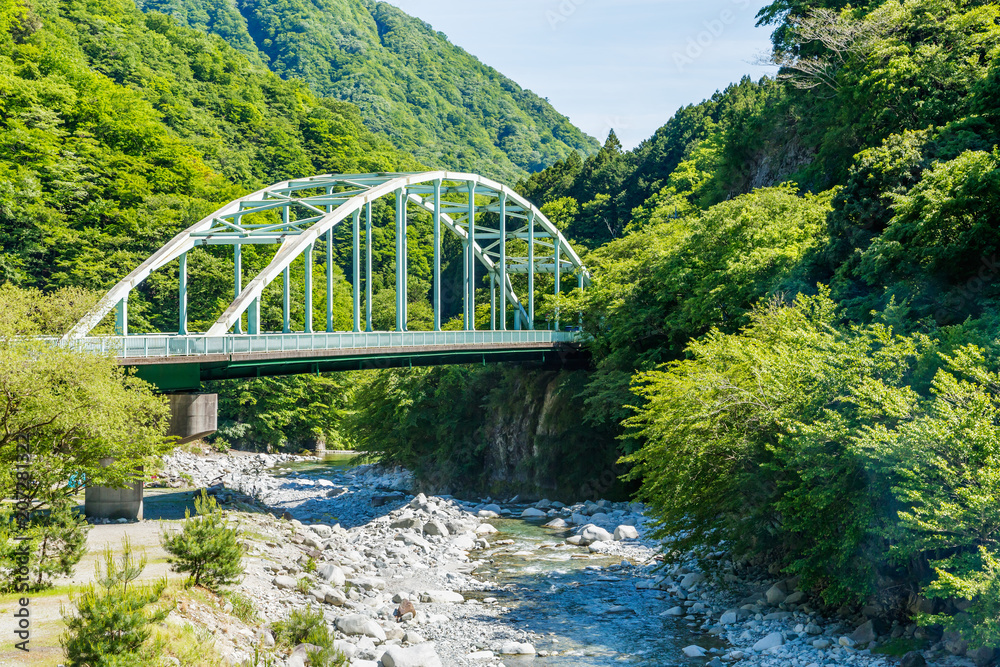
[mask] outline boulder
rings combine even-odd
[[[448,536],[449,532],[447,527],[439,521],[427,521],[423,526],[423,531],[426,535],[437,536]]]
[[[456,592],[444,590],[439,590],[435,591],[425,591],[420,594],[420,601],[426,603],[460,603],[464,602],[464,596]]]
[[[632,540],[639,539],[639,535],[637,530],[634,526],[628,525],[620,525],[615,528],[613,535],[615,541]]]
[[[696,572],[685,574],[680,583],[681,589],[690,590],[695,585],[701,583],[706,579],[703,573]]]
[[[520,643],[512,641],[503,642],[500,653],[506,655],[535,655],[535,648],[529,643]]]
[[[806,594],[801,591],[796,591],[787,596],[783,603],[787,605],[792,604],[799,604],[806,598]]]
[[[593,524],[589,524],[584,526],[580,533],[581,540],[580,545],[588,545],[597,542],[604,542],[613,541],[613,537],[608,531]]]
[[[567,522],[563,519],[558,517],[544,524],[543,527],[558,529],[562,529],[568,526]]]
[[[788,596],[787,589],[783,581],[775,584],[766,592],[765,597],[768,604],[775,606],[782,603]]]
[[[683,652],[688,658],[703,657],[707,654],[706,650],[699,646],[695,645],[691,645],[682,649]]]
[[[984,646],[972,651],[968,651],[967,656],[972,659],[977,667],[992,667],[997,662],[997,651],[993,648]]]
[[[407,599],[402,599],[393,615],[399,623],[416,617],[416,609],[413,603]],[[422,643],[420,642],[409,642],[412,643]]]
[[[899,663],[900,667],[926,667],[927,663],[922,653],[918,651],[912,651],[905,654]]]
[[[295,579],[286,575],[279,575],[272,580],[272,584],[279,589],[295,589],[297,584]]]
[[[539,509],[533,507],[529,507],[522,511],[521,518],[536,518],[545,517],[546,513]]]
[[[338,618],[336,622],[337,629],[345,634],[371,637],[381,642],[386,640],[385,631],[374,621],[360,614],[354,614]]]
[[[345,605],[347,601],[346,595],[338,589],[326,588],[324,590],[325,595],[323,601],[324,603],[340,607]]]
[[[483,523],[478,526],[475,530],[476,535],[484,535],[497,533],[498,531],[495,527],[488,523]]]
[[[382,667],[442,667],[442,663],[435,651],[433,643],[424,643],[405,648],[391,644],[381,657]]]
[[[759,652],[783,645],[784,641],[783,635],[779,632],[774,632],[767,635],[758,641],[753,646],[753,650]]]
[[[346,581],[346,576],[344,572],[339,566],[332,564],[325,564],[317,570],[316,575],[322,580],[339,587],[344,585]]]
[[[723,613],[720,618],[719,623],[722,625],[730,625],[744,620],[750,616],[750,612],[745,609],[730,609]]]
[[[390,528],[400,530],[422,529],[423,521],[416,517],[402,517],[390,523]]]
[[[850,636],[856,645],[871,643],[877,639],[877,634],[872,620],[868,620],[857,628]]]

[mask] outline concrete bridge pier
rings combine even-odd
[[[184,444],[209,435],[217,429],[217,418],[218,398],[217,394],[175,394],[169,396],[170,412],[170,421],[167,435],[178,437],[177,444]],[[140,479],[126,489],[116,489],[104,487],[87,487],[85,491],[85,515],[90,518],[106,518],[112,520],[124,518],[130,521],[143,520],[143,483]],[[101,465],[110,465],[113,459],[103,459]]]

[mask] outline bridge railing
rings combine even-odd
[[[258,354],[303,351],[420,347],[427,346],[477,345],[550,344],[575,342],[579,337],[579,332],[541,331],[521,331],[355,332],[211,336],[145,335],[86,337],[74,340],[73,345],[83,351],[114,355],[121,358],[182,357],[216,355]]]

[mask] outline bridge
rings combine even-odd
[[[577,332],[561,330],[558,310],[546,329],[536,319],[536,276],[551,275],[551,292],[557,295],[568,277],[582,290],[590,284],[590,275],[566,238],[543,213],[509,187],[475,174],[434,171],[422,173],[388,173],[325,175],[283,181],[226,204],[170,240],[111,289],[61,341],[80,349],[108,353],[171,396],[172,432],[183,440],[203,436],[216,428],[214,396],[196,395],[203,381],[341,370],[458,363],[527,362],[557,367],[582,361]],[[189,331],[187,266],[190,253],[207,246],[232,246],[233,299],[205,332]],[[178,318],[176,331],[135,334],[129,330],[129,296],[154,272],[175,264],[178,277]],[[412,271],[408,265],[408,230],[414,223],[414,211],[430,217],[433,231],[433,265],[431,271],[432,326],[429,331],[411,331],[407,294]],[[373,205],[383,197],[394,200],[392,229],[377,230],[395,241],[395,330],[373,330],[373,246],[377,225]],[[334,232],[341,225],[350,225],[352,331],[336,331],[334,319]],[[460,241],[462,274],[460,294],[445,294],[442,268],[445,236],[450,234]],[[278,245],[271,261],[244,285],[243,250],[245,246]],[[266,288],[281,278],[281,331],[262,330]],[[486,330],[476,330],[476,291],[484,281],[489,284],[489,315]],[[294,263],[302,264],[305,289],[301,305],[292,303],[291,271]],[[324,272],[325,323],[314,301],[316,268]],[[461,300],[461,329],[445,330],[446,299],[453,308]],[[95,336],[92,331],[113,314],[115,335]],[[122,505],[109,489],[105,491],[108,507]],[[302,328],[293,330],[293,308]]]

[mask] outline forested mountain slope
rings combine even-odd
[[[391,139],[395,146],[412,154],[426,164],[471,171],[510,181],[548,166],[578,151],[591,155],[599,146],[546,102],[448,41],[447,37],[388,3],[367,0],[156,0],[138,0],[142,9],[167,13],[197,29],[217,34],[256,62],[262,62],[284,78],[304,80],[315,93],[354,103],[361,111],[366,127]]]

